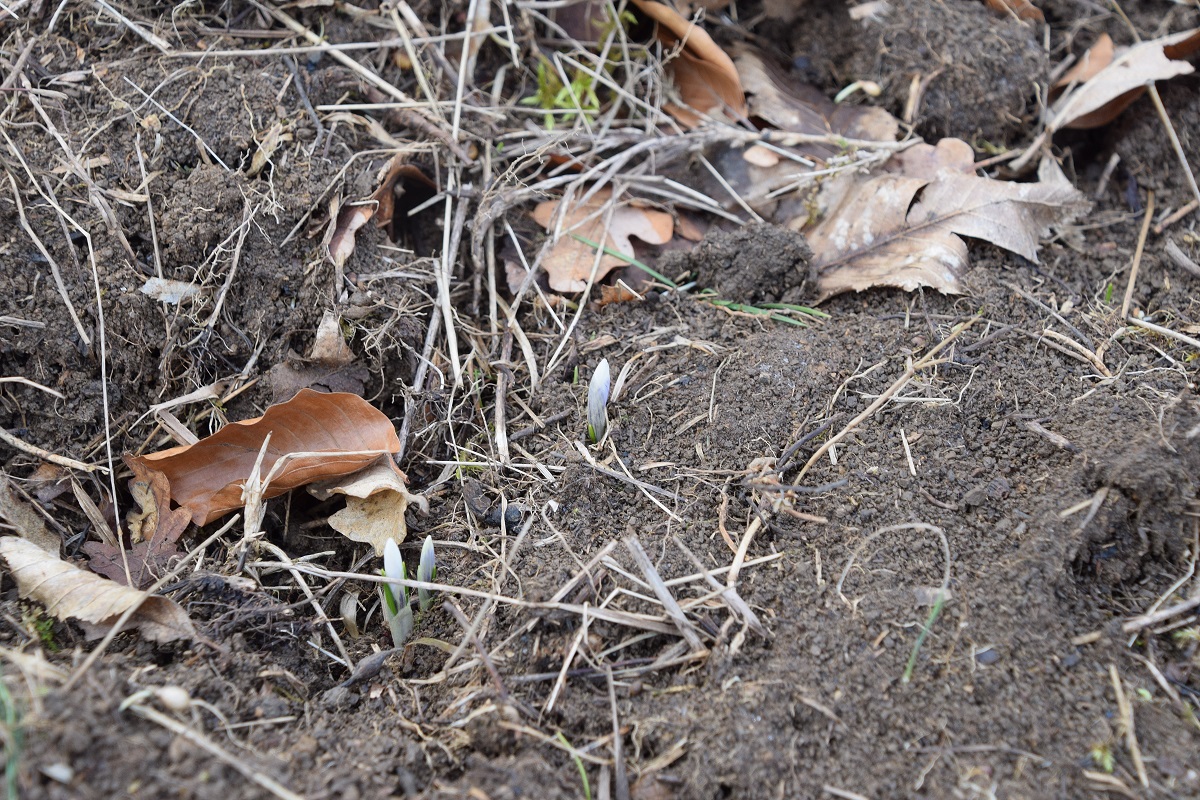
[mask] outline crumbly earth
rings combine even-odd
[[[87,463],[105,461],[106,418],[115,452],[155,449],[167,441],[143,415],[152,405],[244,371],[251,378],[307,355],[324,311],[341,314],[371,401],[412,433],[401,465],[432,507],[408,518],[410,555],[429,534],[439,543],[439,582],[535,604],[493,604],[477,595],[452,596],[475,636],[441,603],[418,616],[413,643],[356,681],[334,657],[328,618],[357,664],[391,645],[377,608],[353,637],[338,612],[345,591],[372,608],[372,584],[311,577],[320,617],[289,574],[213,546],[197,569],[166,588],[204,634],[197,642],[157,645],[123,633],[68,692],[58,676],[10,653],[43,653],[55,669],[72,672],[95,644],[19,596],[8,570],[0,573],[0,664],[22,736],[2,740],[23,798],[274,797],[263,776],[304,797],[620,798],[623,774],[633,798],[814,797],[1200,797],[1197,620],[1184,614],[1135,638],[1120,627],[1127,619],[1200,592],[1194,573],[1200,529],[1200,402],[1196,350],[1184,342],[1122,325],[1118,314],[1150,189],[1161,219],[1192,195],[1149,100],[1143,97],[1110,127],[1064,138],[1069,175],[1093,196],[1112,153],[1121,157],[1086,224],[1044,244],[1037,265],[976,242],[964,296],[874,291],[826,302],[828,318],[802,328],[731,311],[676,292],[651,290],[642,301],[585,306],[553,368],[531,388],[519,345],[489,360],[489,321],[470,266],[455,277],[462,357],[475,349],[463,389],[431,379],[424,395],[411,394],[436,291],[429,265],[367,224],[341,270],[321,256],[332,200],[368,197],[388,156],[352,118],[316,126],[306,106],[366,96],[354,76],[328,59],[170,60],[90,6],[71,5],[30,54],[44,88],[48,124],[26,105],[4,121],[3,167],[21,180],[23,211],[60,271],[78,327],[4,180],[0,210],[0,377],[23,377],[63,394],[62,400],[21,382],[0,383],[0,427],[26,442]],[[876,67],[893,93],[951,50],[973,67],[930,81],[921,130],[1017,146],[1030,127],[1018,124],[1047,68],[1037,34],[966,0],[908,3],[924,19],[943,4],[954,23],[924,61],[893,64],[928,27],[889,28]],[[738,303],[804,299],[807,249],[792,233],[758,228],[718,233],[671,262]],[[681,638],[545,605],[609,545],[612,556],[561,597],[574,608],[604,604],[660,614],[624,542],[635,536],[666,581],[728,568],[744,536],[752,535],[736,587],[766,631],[747,630],[703,579],[671,584],[708,652],[693,656]],[[1200,261],[1195,213],[1147,239],[1132,304],[1177,331],[1200,332],[1200,281],[1165,256],[1168,241]],[[372,572],[379,564],[323,523],[336,506],[296,494],[270,502],[264,530],[290,556],[336,571]],[[68,484],[58,486],[29,454],[0,444],[4,470],[43,505],[73,560],[96,531]],[[605,445],[580,454],[587,377],[603,356],[623,379]],[[188,690],[191,708],[162,711],[233,758],[229,761],[120,705],[137,691],[171,684]],[[1163,99],[1191,165],[1200,168],[1200,81],[1185,77],[1163,85]],[[1068,37],[1121,29],[1088,2],[1046,2],[1055,64]],[[263,380],[222,405],[196,404],[178,412],[193,431],[259,414],[274,398]],[[969,322],[946,351],[804,473],[810,457],[900,379],[909,363]],[[563,335],[541,305],[521,317],[538,364],[549,363]],[[200,298],[166,306],[137,290],[157,274],[203,285]],[[1147,37],[1168,14],[1174,30],[1196,23],[1196,14],[1165,1],[1129,9]],[[1114,670],[1130,703],[1147,785],[1142,786],[1114,693]],[[70,237],[53,206],[30,188],[23,162],[93,238]],[[246,175],[258,143],[277,121],[287,136],[263,173]],[[512,463],[495,464],[495,404],[502,377]],[[330,38],[352,42],[380,35],[346,15],[328,15]],[[51,122],[89,168],[101,204],[65,164]],[[112,518],[110,483],[78,472],[81,490]],[[1064,332],[1101,357],[1108,374],[1043,330]],[[516,505],[525,535],[476,509]],[[803,54],[802,14],[787,33],[761,30]],[[879,31],[847,25],[860,53],[878,47]],[[170,27],[171,13],[134,3],[137,19]],[[233,29],[264,24],[252,7],[235,5]],[[96,284],[104,313],[105,371],[101,372]],[[433,352],[431,375],[449,371],[444,352]],[[86,68],[85,80],[54,83],[52,77]],[[10,38],[1,56],[11,64],[23,47]],[[390,60],[379,69],[398,84],[405,78]],[[980,116],[955,118],[954,105],[976,106]],[[44,31],[52,6],[28,23]],[[949,597],[932,614],[945,574]],[[193,546],[216,527],[184,534]],[[1014,73],[987,66],[1003,55]]]

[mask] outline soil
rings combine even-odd
[[[279,364],[304,365],[325,311],[341,317],[365,396],[407,434],[400,464],[431,510],[407,516],[411,562],[427,534],[438,543],[439,582],[525,601],[523,606],[462,594],[421,613],[409,647],[393,650],[369,582],[309,576],[321,617],[286,571],[237,558],[237,531],[210,547],[198,567],[163,588],[198,625],[197,641],[156,644],[123,632],[68,691],[58,687],[96,645],[81,629],[20,598],[9,570],[0,571],[0,636],[9,785],[26,798],[279,797],[263,776],[301,797],[606,797],[663,798],[782,797],[1200,797],[1200,624],[1185,613],[1136,636],[1121,629],[1127,620],[1200,594],[1194,571],[1200,540],[1200,362],[1192,344],[1124,325],[1118,312],[1151,191],[1159,222],[1193,195],[1148,97],[1103,129],[1056,139],[1070,178],[1097,203],[1087,222],[1042,245],[1038,264],[975,242],[966,295],[874,291],[832,298],[807,326],[789,325],[654,285],[636,302],[586,304],[558,353],[573,307],[526,303],[519,319],[538,366],[553,364],[533,387],[520,343],[490,324],[486,286],[506,283],[464,257],[452,281],[464,385],[455,388],[444,338],[422,356],[438,293],[430,248],[441,249],[440,213],[411,250],[368,223],[341,268],[324,255],[333,202],[370,197],[392,154],[360,111],[332,116],[323,104],[366,101],[361,77],[324,54],[205,60],[166,56],[92,5],[35,3],[3,27],[2,76],[29,45],[23,73],[40,93],[4,93],[0,238],[0,377],[30,380],[0,383],[0,427],[22,441],[86,464],[170,445],[149,407],[219,381],[222,400],[175,409],[195,433],[258,415],[276,398],[267,375]],[[1119,19],[1082,0],[1044,2],[1049,28],[1017,23],[968,0],[904,0],[885,23],[864,26],[821,6],[785,26],[760,18],[755,29],[830,95],[851,79],[879,80],[885,106],[902,115],[914,72],[929,78],[913,123],[929,142],[947,134],[1001,148],[1029,144],[1038,84],[1068,51],[1078,54],[1102,32],[1129,39]],[[805,302],[810,251],[798,234],[756,226],[720,232],[658,264],[740,303]],[[87,495],[110,525],[131,502],[124,481],[50,467],[26,450],[0,444],[4,472],[47,514],[68,558],[84,566],[82,544],[99,536],[77,495]],[[285,34],[256,4],[133,4],[121,12],[177,49],[258,47]],[[1200,329],[1200,280],[1165,255],[1169,241],[1200,261],[1196,213],[1147,236],[1132,306],[1192,338]],[[376,573],[379,560],[325,524],[337,506],[296,492],[268,504],[266,538],[293,558],[336,572]],[[705,652],[671,632],[639,629],[594,615],[602,603],[654,616],[663,612],[625,544],[635,538],[672,589]],[[1188,162],[1200,169],[1200,80],[1186,75],[1160,86]],[[582,450],[587,380],[602,357],[619,383],[604,444]],[[805,462],[903,376],[908,365],[957,331],[953,345],[804,473]],[[335,42],[373,41],[387,35],[347,12],[293,7],[291,13]],[[1150,0],[1127,10],[1145,38],[1200,25],[1200,11]],[[188,691],[186,709],[144,700],[222,753],[121,707],[134,693],[168,685]],[[762,623],[761,633],[745,625],[697,569],[726,570],[750,535],[736,591]],[[416,161],[437,176],[440,140],[411,117],[387,117],[389,136],[420,144]],[[199,297],[170,306],[138,290],[156,275],[201,285]],[[355,54],[386,80],[417,93],[412,74],[381,50]],[[427,25],[461,31],[465,9],[418,5]],[[1050,326],[1101,355],[1109,374],[1041,332]],[[275,124],[286,138],[255,177],[247,167]],[[489,43],[476,75],[484,89],[508,56]],[[1114,689],[1114,674],[1131,706],[1143,783]],[[503,397],[511,462],[502,464],[495,438],[497,397]],[[338,611],[346,591],[361,603],[355,636]],[[329,623],[361,669],[353,674],[337,657]],[[532,241],[531,227],[513,211],[514,240]],[[191,547],[219,528],[185,533]],[[610,545],[610,560],[580,571]]]

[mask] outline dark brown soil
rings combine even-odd
[[[74,688],[12,653],[39,653],[70,674],[95,644],[19,596],[7,569],[0,578],[3,706],[20,715],[20,743],[7,720],[3,740],[22,798],[271,797],[273,793],[190,740],[120,707],[135,691],[174,684],[189,691],[192,707],[168,714],[253,771],[306,798],[583,798],[582,769],[592,797],[622,797],[622,773],[634,798],[813,797],[1200,797],[1200,623],[1186,613],[1134,639],[1122,622],[1200,593],[1194,569],[1200,532],[1200,354],[1186,343],[1122,325],[1118,310],[1151,189],[1160,219],[1192,196],[1151,102],[1143,97],[1110,127],[1058,141],[1077,186],[1091,197],[1113,152],[1121,159],[1087,222],[1043,246],[1038,265],[977,243],[965,296],[876,291],[832,299],[808,328],[774,322],[656,287],[642,301],[585,307],[556,365],[532,389],[520,349],[493,332],[472,263],[453,276],[465,386],[455,390],[445,349],[434,351],[426,391],[411,393],[436,295],[431,266],[368,224],[341,271],[322,256],[331,200],[368,197],[389,157],[366,128],[307,107],[367,96],[357,76],[328,58],[169,59],[92,6],[68,3],[49,34],[50,4],[4,29],[1,77],[34,36],[28,71],[49,118],[72,152],[97,161],[88,174],[114,215],[108,225],[56,138],[26,99],[5,107],[0,200],[0,377],[22,377],[62,393],[62,400],[19,382],[0,382],[0,427],[27,443],[88,463],[104,463],[106,434],[116,454],[167,446],[148,408],[219,380],[261,378],[281,362],[302,363],[324,311],[339,313],[365,380],[364,395],[411,433],[401,465],[432,509],[409,517],[408,555],[430,534],[438,543],[440,582],[544,604],[610,542],[613,557],[574,585],[564,602],[661,614],[623,541],[636,536],[665,581],[698,573],[685,548],[709,570],[725,570],[748,529],[756,530],[736,586],[767,632],[747,630],[703,580],[671,586],[708,651],[692,658],[680,639],[565,610],[498,603],[476,632],[489,666],[470,640],[448,676],[439,640],[457,648],[464,628],[441,604],[417,617],[416,641],[352,683],[325,626],[287,572],[238,563],[225,542],[212,546],[199,568],[163,590],[187,609],[203,639],[159,646],[122,633]],[[881,28],[848,24],[829,7],[814,12],[822,26],[756,31],[794,49],[828,91],[862,76],[881,80],[890,109],[901,112],[913,71],[929,74],[918,131],[1015,146],[1029,138],[1035,82],[1101,30],[1123,31],[1089,2],[1046,2],[1052,54],[1043,51],[1042,28],[1018,24],[967,0],[903,0]],[[658,263],[737,303],[804,302],[809,251],[799,236],[766,226],[719,233]],[[1200,328],[1200,281],[1164,255],[1169,240],[1200,261],[1195,213],[1147,239],[1134,307],[1195,338]],[[272,544],[333,571],[377,572],[379,562],[323,524],[335,507],[297,494],[271,502],[264,527]],[[258,43],[199,29],[219,18],[239,30],[273,26],[250,5],[175,8],[133,3],[124,11],[185,49]],[[39,458],[0,443],[4,471],[41,503],[76,563],[96,531],[70,488],[47,480]],[[337,610],[345,590],[372,607],[373,584],[308,578],[356,664],[391,645],[377,608],[352,639]],[[605,444],[582,457],[587,379],[602,357],[625,376]],[[976,315],[936,367],[923,371],[802,476],[808,458],[892,385],[911,362]],[[1162,85],[1162,96],[1192,168],[1200,168],[1200,82],[1188,76]],[[195,432],[258,415],[275,398],[265,379],[223,404],[193,404],[178,413]],[[1156,0],[1127,9],[1145,37],[1198,24],[1196,11]],[[345,14],[311,7],[294,13],[338,42],[387,36]],[[539,366],[549,363],[562,334],[541,304],[520,318]],[[156,273],[204,286],[201,299],[167,306],[137,290]],[[22,226],[12,188],[56,264],[91,346],[81,340],[46,261]],[[1128,693],[1148,785],[1142,787],[1121,721],[1111,669]],[[277,121],[289,135],[262,174],[245,174],[258,142]],[[497,384],[506,382],[511,464],[500,465],[494,444]],[[1050,326],[1101,353],[1110,378],[1041,335]],[[112,520],[110,482],[78,472],[79,488]],[[390,57],[362,56],[398,86],[413,83]],[[947,568],[940,536],[949,548],[949,600],[934,618],[930,608]],[[521,511],[519,527],[479,513],[506,504]],[[69,236],[51,197],[93,237]],[[129,84],[133,82],[194,131],[204,146]],[[471,621],[485,600],[451,597]],[[393,137],[437,142],[392,120]],[[102,371],[96,285],[101,295],[106,362]],[[85,79],[63,85],[53,77],[88,68]],[[462,8],[446,13],[449,30],[462,30]],[[443,11],[417,8],[435,26]]]

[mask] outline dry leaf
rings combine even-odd
[[[170,569],[171,562],[182,555],[177,542],[191,521],[191,514],[184,508],[171,509],[171,495],[169,482],[163,473],[146,467],[142,462],[126,456],[125,460],[135,474],[128,484],[132,495],[141,509],[127,512],[126,521],[133,546],[122,555],[120,548],[106,542],[92,541],[84,543],[82,550],[89,555],[89,569],[119,583],[145,589]],[[128,577],[132,583],[127,582],[126,565],[128,565]]]
[[[663,108],[682,125],[689,128],[699,125],[705,116],[724,118],[740,118],[746,116],[746,103],[736,68],[730,58],[703,29],[686,19],[671,7],[651,0],[631,0],[638,9],[657,23],[656,38],[667,50],[674,50],[682,42],[676,57],[666,65],[685,107],[665,103]]]
[[[542,264],[548,276],[550,287],[557,292],[577,292],[585,290],[596,259],[596,249],[574,237],[580,237],[618,252],[630,258],[635,256],[631,236],[652,244],[664,244],[672,238],[674,227],[673,218],[669,213],[639,207],[630,203],[619,204],[613,209],[606,231],[605,222],[609,212],[605,208],[612,200],[612,191],[606,188],[596,192],[584,203],[571,205],[563,219],[561,236],[542,260]],[[548,201],[537,205],[532,217],[549,232],[553,230],[561,201]],[[598,281],[614,268],[625,265],[629,261],[603,253],[594,278]]]
[[[19,496],[9,477],[4,471],[0,469],[0,520],[15,529],[19,536],[43,549],[57,553],[61,542],[59,536],[49,530],[45,522],[32,506]]]
[[[383,228],[392,224],[395,213],[396,189],[398,184],[402,186],[409,181],[414,181],[430,191],[436,191],[436,185],[419,167],[406,163],[402,154],[396,154],[390,161],[380,181],[379,187],[370,198],[378,205],[375,215],[376,227]]]
[[[326,367],[342,367],[354,360],[354,355],[343,337],[339,317],[332,312],[326,311],[320,321],[308,359],[313,362]]]
[[[383,228],[392,224],[395,213],[396,187],[406,181],[416,181],[431,192],[436,189],[436,185],[418,168],[405,162],[401,155],[397,153],[379,173],[379,186],[369,198],[340,206],[337,197],[330,201],[330,225],[326,232],[325,241],[331,259],[338,268],[342,268],[354,251],[356,232],[374,217],[377,227]]]
[[[261,469],[265,476],[282,459],[286,459],[272,478],[263,498],[270,498],[311,482],[358,472],[387,453],[397,452],[401,445],[389,418],[359,397],[344,393],[327,394],[304,389],[288,402],[271,406],[262,417],[230,424],[194,445],[182,446],[133,459],[167,475],[175,502],[188,509],[196,525],[205,525],[224,514],[242,507],[242,484],[248,478],[267,435],[271,437]]]
[[[1115,55],[1115,46],[1113,41],[1107,33],[1101,33],[1095,42],[1084,54],[1050,89],[1051,100],[1060,95],[1062,91],[1073,84],[1081,84],[1089,80],[1112,63]]]
[[[749,45],[741,45],[734,52],[734,63],[748,98],[749,114],[766,122],[777,129],[812,135],[838,134],[849,138],[891,142],[897,139],[900,128],[898,120],[883,109],[871,106],[837,105],[817,89],[797,81],[785,73],[770,59]],[[811,145],[801,150],[807,154],[824,159],[836,154],[837,149],[832,146]]]
[[[267,132],[263,135],[253,156],[249,167],[246,172],[247,176],[252,177],[258,174],[267,164],[274,153],[284,141],[291,141],[293,135],[284,133],[283,123],[276,121]]]
[[[331,217],[333,221],[327,245],[330,257],[337,267],[342,268],[354,251],[356,232],[370,220],[376,211],[375,202],[347,204],[337,211],[335,200],[331,204]]]
[[[840,200],[807,235],[815,256],[821,300],[843,292],[882,286],[896,287],[909,291],[925,285],[950,294],[960,292],[959,277],[969,261],[963,236],[985,240],[1037,262],[1038,241],[1052,226],[1068,223],[1091,207],[1082,195],[1072,187],[1052,160],[1042,162],[1038,183],[1009,183],[963,174],[950,167],[930,178],[891,174],[864,177],[843,193]],[[921,163],[937,162],[935,157]]]
[[[1027,0],[986,0],[988,7],[995,11],[1008,15],[1013,14],[1021,20],[1033,20],[1044,23],[1045,19],[1043,12]]]
[[[1063,78],[1082,82],[1061,95],[1051,108],[1051,119],[1047,126],[1049,133],[1067,128],[1082,129],[1098,127],[1111,121],[1140,96],[1154,82],[1194,72],[1193,66],[1182,59],[1200,50],[1200,28],[1137,44],[1127,48],[1117,48],[1112,52],[1111,61],[1095,72],[1096,65],[1104,63],[1111,41],[1099,40],[1075,75],[1070,72]]]
[[[149,279],[140,287],[139,291],[158,301],[176,305],[180,304],[183,300],[190,299],[198,295],[201,291],[201,286],[189,282],[155,277]]]
[[[365,367],[355,362],[353,353],[345,341],[338,316],[331,312],[325,312],[318,327],[313,344],[307,357],[302,359],[294,354],[286,361],[278,363],[268,371],[267,382],[271,386],[273,401],[278,402],[289,399],[305,388],[313,388],[326,392],[344,392],[362,396],[365,383],[369,376]]]
[[[642,300],[643,298],[631,289],[622,283],[615,285],[602,285],[600,288],[600,296],[596,303],[599,308],[613,303],[629,302]]]
[[[943,138],[935,146],[920,144],[909,148],[893,156],[885,165],[887,171],[911,177],[933,180],[944,175],[975,175],[976,169],[974,165],[975,154],[973,148],[967,143],[959,139]]]
[[[388,458],[344,481],[326,481],[309,487],[310,493],[322,500],[336,494],[347,495],[347,507],[328,518],[330,526],[351,540],[370,544],[374,547],[377,556],[382,556],[385,543],[389,538],[401,543],[406,537],[405,511],[410,504],[416,503],[424,513],[428,511],[428,502],[424,496],[407,491],[405,475]]]
[[[28,541],[14,537],[0,538],[0,554],[6,561],[17,583],[20,595],[43,604],[49,614],[60,620],[74,619],[91,626],[95,639],[108,630],[131,606],[137,609],[128,620],[126,628],[139,630],[148,639],[163,642],[195,637],[196,633],[191,621],[181,607],[167,598],[148,594],[90,573],[60,559],[57,552],[49,552]]]

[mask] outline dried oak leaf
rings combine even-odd
[[[100,638],[129,608],[136,608],[125,627],[137,630],[148,639],[163,642],[195,637],[196,633],[191,621],[181,607],[169,599],[124,586],[79,568],[59,558],[58,553],[44,550],[31,542],[14,537],[0,538],[0,557],[4,558],[16,582],[21,596],[43,604],[49,614],[60,620],[75,619],[84,624],[92,638]]]
[[[344,393],[322,393],[303,388],[291,401],[271,406],[262,417],[227,425],[215,434],[195,443],[132,459],[167,475],[174,500],[189,511],[196,525],[204,525],[229,512],[242,507],[242,490],[268,434],[271,438],[261,467],[264,476],[274,471],[264,498],[270,498],[315,481],[351,474],[400,449],[400,443],[389,418],[360,397]]]
[[[843,191],[837,204],[806,234],[814,252],[820,300],[845,292],[884,286],[912,290],[925,285],[947,293],[960,293],[960,276],[968,262],[967,246],[961,236],[981,239],[1037,262],[1038,239],[1048,234],[1050,226],[1065,224],[1087,211],[1091,204],[1067,180],[1052,160],[1043,160],[1037,183],[1008,183],[959,172],[952,156],[943,170],[929,167],[938,160],[918,159],[924,175],[887,174],[863,177]]]
[[[595,192],[586,202],[571,204],[562,220],[561,235],[541,261],[552,289],[559,292],[577,292],[585,290],[596,260],[596,248],[574,237],[588,240],[632,258],[636,255],[630,239],[634,237],[651,244],[664,244],[672,239],[674,228],[673,217],[668,213],[638,206],[632,201],[615,205],[610,217],[606,206],[613,202],[611,190],[606,188]],[[549,232],[554,230],[561,201],[547,201],[538,205],[532,213],[533,219]],[[612,255],[602,254],[594,277],[598,281],[613,269],[625,265],[627,261]]]
[[[638,10],[657,23],[656,37],[666,50],[678,50],[676,57],[667,64],[667,69],[684,105],[666,103],[663,108],[682,125],[689,128],[699,125],[705,117],[740,118],[746,116],[746,103],[737,70],[728,54],[701,28],[668,5],[650,0],[631,0]]]
[[[403,541],[407,534],[405,511],[410,504],[416,503],[424,513],[428,511],[428,502],[424,496],[408,492],[405,475],[388,458],[346,479],[327,481],[309,486],[309,492],[320,499],[327,499],[334,494],[344,494],[347,499],[346,507],[332,515],[328,521],[331,527],[351,540],[371,544],[375,549],[377,556],[382,556],[387,539]]]
[[[141,588],[149,586],[169,570],[172,561],[182,555],[178,545],[178,540],[191,522],[191,513],[185,508],[172,509],[169,479],[161,472],[148,468],[141,462],[126,455],[125,460],[134,473],[128,484],[132,495],[140,508],[127,512],[126,521],[133,546],[126,551],[123,558],[119,548],[106,542],[88,541],[81,547],[89,557],[89,569],[119,583]],[[127,582],[126,565],[129,569]]]
[[[986,0],[988,7],[1003,14],[1014,14],[1020,20],[1033,20],[1044,23],[1045,19],[1043,12],[1028,0]]]
[[[1060,89],[1074,83],[1074,88],[1067,88],[1051,106],[1048,133],[1064,129],[1085,129],[1099,127],[1113,120],[1130,105],[1154,82],[1194,72],[1194,67],[1184,59],[1200,51],[1200,29],[1194,29],[1123,48],[1114,48],[1111,40],[1104,34],[1074,68],[1066,73],[1055,87]]]

